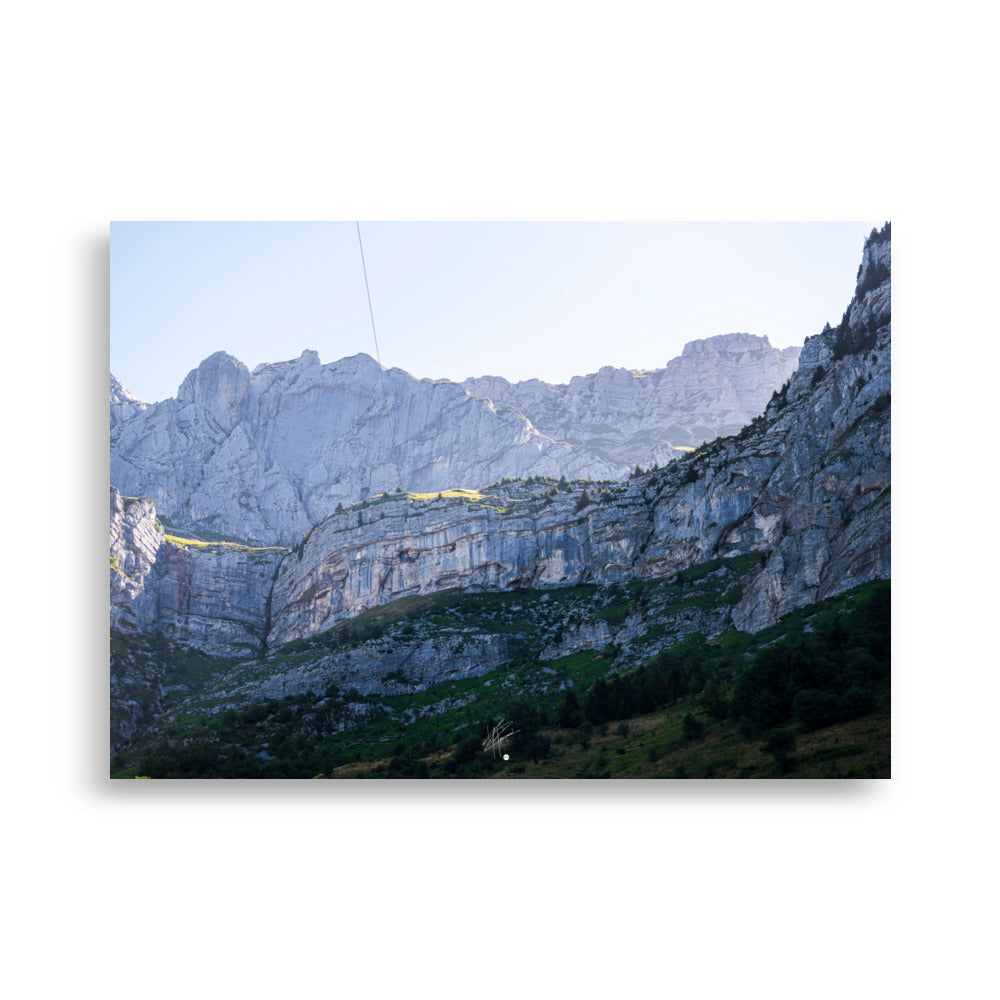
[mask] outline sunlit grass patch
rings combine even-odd
[[[255,547],[231,542],[206,541],[165,534],[164,540],[179,547],[217,551],[223,549],[238,552],[250,553],[255,552],[289,551],[288,547],[276,546]]]
[[[216,543],[212,543],[170,535],[165,535],[164,538],[168,542],[181,547],[204,548],[212,547]]]
[[[477,490],[460,489],[456,488],[442,491],[425,493],[409,492],[408,497],[413,500],[431,500],[441,498],[451,498],[464,499],[478,501],[485,499],[485,495]]]

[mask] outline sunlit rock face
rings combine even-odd
[[[155,630],[157,595],[151,580],[164,541],[162,527],[157,523],[154,505],[149,501],[136,498],[123,498],[116,488],[111,487],[109,540],[110,556],[110,625],[112,630],[129,633]]]
[[[370,607],[403,597],[449,589],[488,590],[617,582],[627,577],[650,530],[648,510],[639,493],[624,491],[621,501],[576,510],[580,491],[547,502],[530,502],[507,514],[450,500],[416,501],[401,496],[389,498],[362,511],[350,511],[327,520],[311,533],[300,551],[284,559],[275,582],[269,642],[277,645],[321,631]]]

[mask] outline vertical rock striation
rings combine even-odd
[[[126,634],[159,632],[169,638],[220,656],[246,656],[256,654],[262,644],[267,607],[276,567],[285,554],[284,549],[253,549],[243,546],[174,540],[165,534],[150,500],[123,497],[112,487],[110,532],[111,630]]]

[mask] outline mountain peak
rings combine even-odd
[[[113,429],[118,423],[148,408],[149,404],[139,400],[129,392],[111,372],[110,377],[110,425]]]
[[[125,388],[118,378],[112,372],[110,375],[110,400],[111,404],[122,404],[126,403],[130,404],[141,403],[136,397]]]
[[[771,350],[771,345],[767,335],[755,335],[743,332],[734,332],[688,342],[683,348],[682,357],[688,357],[705,352],[724,353],[740,353],[752,350]]]
[[[355,355],[342,358],[328,366],[326,366],[339,373],[352,374],[374,374],[383,369],[379,363],[367,353],[361,352]]]
[[[232,411],[244,401],[250,388],[250,373],[246,366],[236,358],[224,351],[217,351],[202,361],[198,367],[190,372],[179,387],[177,397],[178,401],[196,403],[207,409],[219,412]]]

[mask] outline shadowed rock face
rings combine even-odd
[[[664,370],[639,374],[610,367],[560,387],[534,381],[513,386],[501,379],[471,379],[462,384],[416,379],[399,369],[383,370],[364,353],[324,366],[315,351],[305,351],[298,360],[258,366],[251,374],[241,362],[222,351],[210,356],[186,377],[175,398],[148,407],[133,400],[113,381],[111,479],[125,494],[151,497],[162,516],[183,527],[244,538],[259,544],[292,543],[343,503],[352,503],[400,486],[414,492],[434,492],[535,475],[597,479],[624,478],[635,464],[664,464],[681,454],[673,445],[692,445],[736,429],[761,412],[768,397],[794,370],[798,348],[775,351],[763,337],[735,334],[692,343]]]
[[[582,485],[570,494],[513,504],[507,513],[448,499],[420,501],[398,494],[324,518],[289,554],[184,548],[163,540],[150,502],[127,502],[111,493],[112,626],[124,631],[161,631],[195,645],[244,656],[255,641],[268,648],[324,631],[366,609],[403,597],[454,588],[481,590],[620,582],[636,577],[659,577],[712,558],[759,551],[765,558],[728,613],[728,624],[751,631],[767,626],[788,611],[890,573],[890,245],[887,237],[866,244],[857,293],[840,327],[809,339],[787,389],[773,397],[762,417],[736,435],[708,444],[695,455],[655,472],[630,478],[600,502],[581,506]],[[323,367],[314,356],[257,370],[247,383],[235,361],[222,357],[216,390],[236,407],[251,406],[269,414],[270,448],[301,449],[300,459],[320,461],[320,446],[295,439],[280,413],[312,406],[346,425],[378,404],[357,391],[358,373],[375,365],[363,357]],[[188,399],[167,401],[226,441],[233,435],[197,401],[198,394],[216,375],[192,380]],[[413,427],[454,404],[464,414],[470,398],[453,383],[430,383],[443,406],[421,410],[413,398]],[[122,428],[149,427],[144,414],[126,420]],[[392,371],[385,378],[403,387],[410,376]],[[328,410],[325,393],[332,393],[344,412]],[[180,433],[177,420],[163,434]]]

